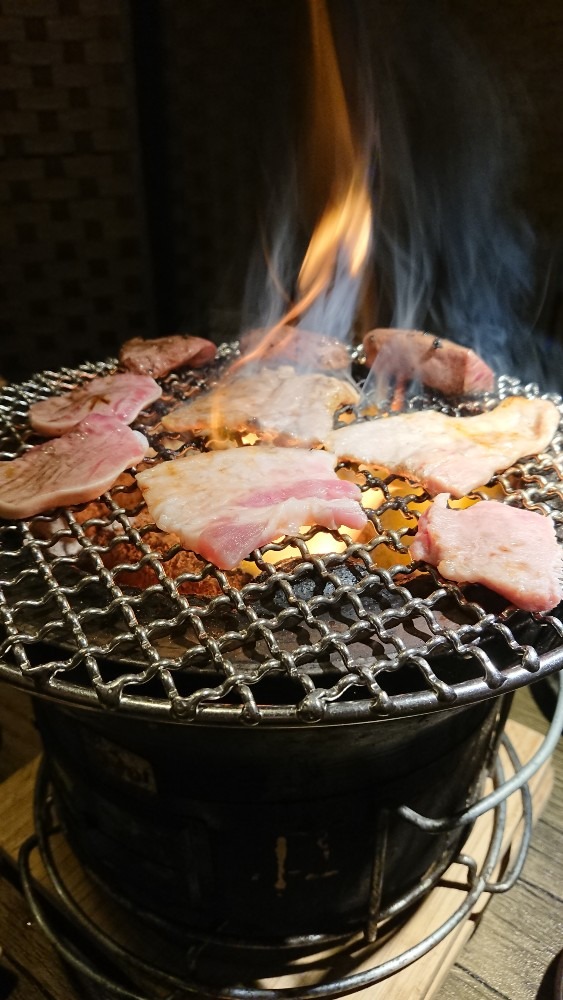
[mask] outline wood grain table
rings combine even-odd
[[[531,845],[523,871],[515,886],[507,893],[494,896],[483,911],[473,934],[433,996],[439,1000],[552,1000],[556,962],[563,943],[563,738],[553,757],[554,783],[550,798],[534,829]],[[13,865],[0,854],[0,974],[0,1000],[85,1000],[84,986],[74,982],[50,945],[30,919]],[[0,683],[0,726],[4,740],[0,752],[0,781],[4,781],[40,753],[40,743],[33,724],[29,697],[5,683]],[[510,717],[538,731],[546,731],[547,724],[527,689],[516,694]],[[429,994],[417,989],[416,975],[404,1000],[417,1000]],[[0,802],[0,810],[9,804]]]

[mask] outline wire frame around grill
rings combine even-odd
[[[114,707],[137,714],[189,722],[293,725],[343,723],[421,713],[467,704],[519,687],[558,669],[563,661],[563,628],[557,615],[523,614],[484,588],[451,584],[431,568],[412,565],[407,548],[428,497],[421,487],[391,474],[383,479],[363,469],[351,468],[363,491],[370,524],[367,532],[356,538],[314,527],[256,550],[235,573],[226,573],[182,549],[175,538],[161,534],[152,524],[130,470],[96,503],[51,511],[30,520],[0,524],[0,678],[74,704]],[[26,420],[31,402],[116,369],[115,361],[41,374],[0,394],[0,459],[9,460],[37,441]],[[559,469],[563,439],[559,432],[546,453],[509,469],[489,484],[508,503],[542,511],[553,519],[559,535],[563,529],[563,473]],[[211,385],[236,349],[223,345],[212,368],[162,379],[163,397],[133,425],[147,434],[157,461],[170,459],[202,444],[165,433],[158,422],[165,409]],[[541,396],[539,388],[502,377],[496,394],[454,405],[431,396],[412,397],[409,407],[432,406],[454,414],[469,414],[490,407],[509,395]],[[355,358],[356,375],[366,372]],[[491,490],[473,495],[485,500]]]

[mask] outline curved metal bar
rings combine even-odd
[[[237,987],[223,987],[218,991],[207,988],[204,983],[180,979],[152,966],[111,939],[77,907],[60,880],[48,842],[49,836],[45,830],[29,839],[21,848],[19,862],[24,889],[32,914],[62,956],[79,972],[123,1000],[156,1000],[157,993],[141,994],[106,977],[75,947],[53,930],[43,908],[39,903],[29,868],[29,857],[35,846],[46,851],[47,874],[56,878],[58,894],[68,918],[72,920],[78,910],[82,930],[87,940],[116,962],[141,974],[145,973],[153,982],[213,1000],[326,1000],[351,993],[386,979],[414,962],[438,944],[460,923],[465,919],[486,887],[500,856],[504,832],[505,805],[503,800],[495,809],[495,822],[487,856],[478,875],[468,879],[468,890],[464,901],[442,925],[410,949],[372,969],[333,981],[324,982],[313,986],[272,989]],[[43,813],[49,805],[43,776],[37,787],[36,802],[43,795]],[[36,815],[41,829],[43,825],[42,815]]]
[[[523,829],[518,851],[512,867],[503,880],[492,883],[488,882],[485,887],[485,891],[492,894],[506,892],[514,885],[520,875],[523,868],[530,844],[532,834],[533,818],[532,799],[528,784],[523,784],[520,789],[522,801],[523,823]],[[508,738],[505,739],[505,747],[516,773],[521,767],[521,763],[513,745]]]
[[[20,877],[27,904],[34,919],[45,935],[61,956],[78,972],[93,982],[125,1000],[149,1000],[146,996],[131,991],[111,981],[91,964],[76,950],[61,939],[61,935],[53,930],[49,921],[38,902],[33,888],[29,860],[31,853],[38,845],[38,839],[36,835],[32,835],[21,845],[18,856],[18,865]]]
[[[445,872],[452,861],[448,861],[442,866],[437,878],[431,876],[427,879],[422,880],[416,887],[391,904],[381,912],[380,919],[385,920],[393,918],[409,908],[426,894]],[[494,761],[491,775],[496,788],[504,782],[504,770],[498,754]],[[495,823],[502,823],[503,833],[506,814],[506,805],[502,801],[495,812]],[[456,860],[470,868],[470,859],[466,859],[462,854]]]
[[[72,920],[78,925],[87,938],[95,940],[113,960],[131,967],[136,966],[141,972],[158,980],[175,989],[187,989],[184,981],[152,965],[104,933],[100,929],[86,914],[69,893],[59,875],[50,844],[51,833],[47,833],[41,816],[48,803],[46,792],[48,783],[44,763],[42,763],[37,777],[34,800],[35,836],[29,839],[34,842],[28,847],[28,840],[20,850],[19,864],[25,894],[32,911],[42,926],[46,923],[46,919],[32,893],[27,860],[32,848],[37,846],[45,869],[63,907]],[[137,996],[126,991],[123,995],[133,1000],[137,1000]],[[194,985],[193,991],[205,996],[205,991]],[[211,992],[210,997],[216,996]]]
[[[424,816],[407,806],[401,806],[398,811],[403,818],[426,832],[438,833],[454,829],[459,826],[470,824],[490,809],[495,808],[502,801],[521,788],[540,768],[551,756],[561,736],[563,725],[563,681],[560,674],[558,700],[552,721],[542,744],[538,750],[522,768],[500,787],[484,797],[467,810],[452,817],[433,818]],[[504,734],[502,738],[503,746],[508,746]]]

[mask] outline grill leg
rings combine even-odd
[[[368,943],[374,943],[377,937],[379,916],[380,912],[383,887],[383,881],[386,859],[389,823],[389,811],[381,808],[378,812],[375,832],[374,855],[368,907],[368,914],[365,932],[365,938]]]

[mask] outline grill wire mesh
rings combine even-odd
[[[144,716],[191,722],[293,725],[355,721],[420,713],[473,702],[522,685],[556,669],[563,661],[563,629],[558,615],[532,615],[517,610],[484,588],[451,584],[430,567],[412,565],[407,546],[428,496],[421,487],[393,474],[383,478],[349,466],[361,486],[370,521],[368,532],[356,538],[314,527],[259,549],[235,573],[224,572],[186,551],[152,524],[130,470],[97,502],[52,511],[27,521],[0,522],[0,677],[43,694],[77,704],[101,705]],[[560,540],[563,532],[563,437],[560,428],[547,452],[508,469],[473,497],[502,496],[505,502],[552,516]],[[42,374],[0,393],[0,459],[9,460],[37,441],[26,419],[30,403],[116,369],[115,360]],[[132,425],[146,434],[159,462],[204,445],[163,431],[159,420],[176,402],[209,387],[236,353],[236,346],[221,345],[216,362],[204,371],[188,371],[162,379],[163,396]],[[541,396],[540,388],[503,375],[494,394],[455,404],[427,394],[413,397],[407,405],[412,409],[431,406],[456,415],[476,413],[510,395]],[[361,356],[353,355],[355,375],[365,375]]]

